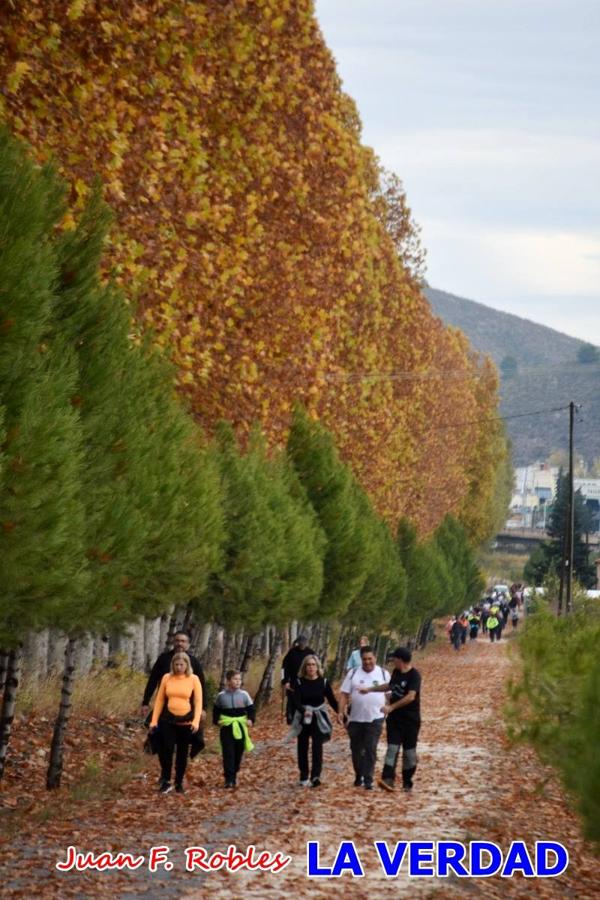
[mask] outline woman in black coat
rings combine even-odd
[[[321,783],[320,778],[322,769],[323,753],[323,744],[331,738],[332,724],[325,705],[326,701],[337,714],[338,704],[330,685],[324,677],[321,665],[317,657],[309,654],[302,662],[294,688],[293,701],[295,712],[292,724],[292,733],[297,736],[297,754],[301,786],[318,787]],[[309,745],[312,741],[312,757],[309,777]]]

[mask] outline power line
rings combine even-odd
[[[564,411],[569,409],[569,405],[564,406],[527,411],[527,412],[511,414],[503,416],[499,416],[472,420],[468,422],[448,424],[448,425],[435,426],[430,430],[443,430],[488,422],[503,421],[510,419],[525,417],[547,413]]]
[[[508,419],[519,418],[553,412],[559,412],[569,410],[569,405],[559,406],[560,407],[545,408],[519,413],[511,414],[504,416],[487,417],[463,422],[432,426],[428,430],[429,432],[449,430],[459,428],[490,422],[495,422],[504,421]],[[387,431],[379,443],[385,444],[399,425],[399,423],[394,423]]]

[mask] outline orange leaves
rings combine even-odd
[[[81,200],[95,172],[104,177],[107,197],[117,213],[107,266],[139,300],[139,314],[173,350],[182,385],[198,420],[210,430],[219,418],[234,418],[244,432],[258,419],[272,442],[284,441],[289,404],[303,399],[339,438],[342,451],[381,512],[392,519],[409,510],[425,532],[459,504],[475,433],[433,432],[432,424],[471,417],[475,373],[466,348],[439,325],[397,261],[394,240],[407,238],[406,229],[387,234],[372,198],[378,174],[374,155],[359,144],[359,122],[354,105],[343,94],[308,0],[216,3],[201,0],[159,5],[152,16],[144,3],[46,0],[44,17],[30,28],[37,4],[22,0],[18,15],[0,9],[1,82],[7,87],[5,119],[35,145],[41,157],[53,152]],[[436,501],[411,488],[417,466]],[[61,40],[60,53],[43,53],[31,62],[42,41]],[[430,370],[457,372],[455,381],[429,377]],[[425,380],[395,375],[414,372],[417,365]],[[494,401],[487,397],[478,406],[483,411]]]

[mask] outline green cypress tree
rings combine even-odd
[[[130,311],[119,292],[101,283],[99,271],[103,245],[111,215],[96,186],[76,228],[64,234],[60,241],[61,289],[55,314],[61,330],[78,349],[80,378],[78,401],[86,437],[86,498],[88,502],[87,546],[94,574],[95,607],[104,625],[118,626],[134,616],[164,611],[173,600],[183,604],[200,596],[209,575],[218,565],[223,533],[217,468],[199,432],[174,395],[174,372],[163,356],[152,347],[148,337],[136,336]]]
[[[326,544],[326,538],[300,479],[285,453],[281,452],[275,456],[271,464],[273,499],[276,514],[280,515],[284,525],[286,549],[282,574],[284,589],[284,616],[278,620],[284,622],[290,619],[309,620],[317,616],[323,587],[323,562]]]
[[[373,552],[373,548],[361,516],[361,504],[355,479],[350,469],[340,460],[331,435],[322,425],[310,419],[302,407],[296,407],[287,446],[288,455],[316,513],[327,540],[324,562],[324,584],[320,606],[321,618],[328,619],[343,615],[351,603],[359,594],[367,578]]]
[[[274,514],[269,498],[270,484],[269,474],[265,469],[262,453],[252,446],[244,455],[238,449],[232,429],[227,423],[220,423],[216,433],[223,497],[226,538],[223,568],[211,577],[208,591],[209,607],[213,618],[229,631],[242,627],[258,630],[265,621],[266,609],[275,609],[281,585],[278,580],[282,567],[285,543],[283,523]]]
[[[546,570],[554,563],[556,570],[560,572],[562,565],[563,546],[568,527],[569,485],[568,474],[561,469],[558,475],[553,503],[549,518],[547,531],[550,539],[544,546],[547,561]],[[584,532],[590,529],[589,512],[580,491],[574,491],[573,575],[584,587],[589,588],[593,587],[595,583],[595,568],[589,559],[589,552],[583,537]]]
[[[374,630],[378,633],[402,630],[407,624],[406,596],[407,588],[407,576],[387,524],[374,513],[369,503],[366,521],[370,527],[373,550],[369,571],[364,584],[358,596],[352,602],[344,618],[345,622],[361,630]]]
[[[549,539],[534,549],[526,566],[524,574],[527,579],[537,585],[541,585],[546,574],[552,566],[559,574],[562,568],[563,554],[568,525],[569,475],[560,469],[557,479],[554,497],[548,521],[547,531]],[[582,534],[589,529],[589,512],[580,491],[575,491],[574,496],[574,525],[573,570],[574,577],[587,589],[595,585],[595,568],[589,557],[589,552]]]
[[[419,543],[417,539],[416,528],[404,517],[399,523],[396,542],[400,556],[406,569],[408,581],[407,592],[407,605],[413,630],[421,635],[428,630],[429,624],[434,617],[442,614],[453,607],[454,603],[449,571],[443,552],[434,537]]]
[[[21,642],[26,632],[53,625],[67,605],[85,594],[88,576],[83,544],[84,510],[81,496],[83,451],[79,414],[72,402],[76,386],[76,363],[70,348],[54,331],[52,324],[53,295],[57,276],[57,262],[52,240],[54,227],[63,213],[62,188],[50,168],[37,169],[28,159],[22,147],[5,132],[0,132],[0,373],[0,406],[4,409],[3,472],[0,493],[0,645],[11,648],[11,666],[3,701],[0,747],[0,776],[4,766],[18,684]]]
[[[479,600],[485,585],[485,581],[476,563],[473,549],[470,544],[465,528],[451,515],[447,515],[439,526],[435,533],[435,542],[442,552],[449,576],[449,594],[454,605],[446,608],[462,611]]]

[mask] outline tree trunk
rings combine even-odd
[[[109,654],[111,666],[122,666],[127,668],[131,667],[133,645],[133,641],[130,634],[117,632],[110,635]]]
[[[426,645],[431,624],[431,620],[426,618],[421,625],[418,636],[417,641],[417,647],[422,648]]]
[[[93,668],[97,670],[105,668],[107,666],[109,654],[109,641],[107,636],[96,634],[93,638]]]
[[[212,623],[207,622],[197,629],[193,643],[191,647],[192,653],[198,657],[204,666],[206,661],[205,659],[210,641],[212,627]]]
[[[132,643],[131,666],[133,670],[143,672],[145,663],[145,631],[144,620],[141,616],[137,621],[130,626],[132,637]]]
[[[47,676],[48,662],[48,654],[49,634],[47,629],[39,632],[29,632],[24,639],[23,646],[24,674],[28,681],[36,683]]]
[[[181,609],[176,606],[173,610],[170,618],[165,650],[171,649],[175,633],[181,629],[180,621],[183,617],[181,614]]]
[[[193,620],[193,609],[191,604],[188,604],[186,608],[182,623],[182,629],[190,633],[192,628]]]
[[[93,659],[94,643],[92,635],[85,633],[76,644],[75,653],[75,669],[78,677],[85,676],[89,674],[93,666]]]
[[[66,649],[59,710],[55,723],[51,745],[50,756],[46,785],[49,790],[59,788],[63,769],[64,747],[64,738],[71,712],[73,687],[75,676],[76,641],[73,637],[69,637]]]
[[[64,665],[64,658],[67,642],[66,636],[61,632],[51,628],[49,639],[47,666],[48,673],[55,673],[62,672]]]
[[[206,663],[205,668],[210,669],[215,669],[222,666],[223,654],[224,629],[220,626],[213,624],[211,631],[209,643],[206,654]]]
[[[7,650],[0,649],[0,691],[3,691],[5,686],[8,666],[9,654]]]
[[[282,645],[282,637],[281,632],[277,629],[274,633],[270,653],[268,659],[255,700],[255,705],[257,709],[266,704],[271,698],[273,691],[275,665],[280,654]]]
[[[297,620],[295,620],[290,623],[289,628],[289,641],[288,648],[291,647],[299,632],[299,624]]]
[[[170,649],[168,641],[170,618],[170,614],[163,614],[160,619],[160,648],[163,648],[159,652]]]
[[[390,641],[388,636],[382,636],[379,643],[379,661],[382,667],[385,665]]]
[[[220,683],[220,690],[225,689],[226,677],[226,673],[232,666],[232,659],[235,652],[235,633],[225,629],[224,635]]]
[[[243,649],[243,651],[240,656],[239,669],[242,674],[248,673],[250,661],[252,657],[255,635],[249,634],[246,638]]]
[[[0,722],[0,781],[4,774],[7,753],[9,745],[17,695],[19,686],[22,655],[22,644],[9,652],[6,677]]]
[[[160,634],[160,621],[159,617],[154,619],[149,619],[144,621],[144,672],[149,673],[153,665],[159,654],[161,645]]]

